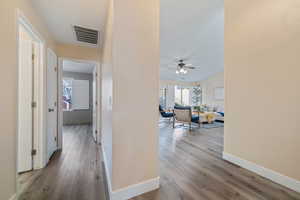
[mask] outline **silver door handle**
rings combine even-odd
[[[54,109],[48,108],[48,112],[54,112]]]

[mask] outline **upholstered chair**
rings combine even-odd
[[[162,107],[163,106],[159,105],[159,111],[162,118],[165,118],[172,119],[174,115],[174,113],[170,112],[165,112]]]
[[[192,123],[197,123],[200,128],[200,118],[199,114],[197,115],[192,115],[192,112],[191,107],[187,107],[175,106],[173,111],[174,113],[173,119],[174,117],[173,124],[173,128],[175,128],[175,123],[178,122],[185,123],[189,124],[189,129],[191,130]]]

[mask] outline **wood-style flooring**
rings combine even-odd
[[[170,122],[159,122],[160,130],[159,146],[160,158],[160,181],[161,185],[160,189],[134,198],[131,200],[296,200],[300,200],[300,194],[299,194],[263,178],[251,172],[223,160],[221,156],[223,149],[223,128],[201,129],[196,128],[189,132],[188,128],[180,127],[173,129]],[[101,163],[101,156],[100,147],[93,142],[91,128],[84,126],[72,126],[64,128],[64,150],[56,154],[48,167],[43,170],[29,174],[25,174],[20,177],[22,192],[19,200],[104,200],[105,198],[103,169]]]
[[[188,129],[180,127],[173,129],[170,123],[160,123],[160,189],[140,196],[131,200],[293,200],[300,199],[300,194],[299,194],[263,178],[249,171],[225,161],[221,159],[223,148],[223,128],[201,129],[194,128],[190,133]]]
[[[24,174],[19,177],[19,200],[105,200],[104,182],[100,146],[95,144],[93,139],[91,126],[86,125],[82,126],[65,126],[63,130],[63,151],[55,153],[51,161],[45,169]]]

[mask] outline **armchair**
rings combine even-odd
[[[174,112],[173,121],[173,128],[175,128],[175,123],[178,122],[187,123],[189,124],[189,128],[191,131],[191,127],[192,123],[197,123],[199,126],[200,128],[200,116],[198,112],[198,115],[192,115],[192,112],[191,107],[189,107],[175,106],[173,112]]]
[[[159,111],[162,117],[165,118],[171,119],[174,115],[174,113],[170,112],[165,112],[162,107],[163,106],[159,105]]]

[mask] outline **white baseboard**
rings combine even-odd
[[[16,200],[16,194],[15,194],[8,200]]]
[[[240,166],[253,172],[263,177],[271,180],[274,182],[284,186],[290,189],[300,193],[300,181],[297,180],[286,176],[274,171],[270,169],[265,168],[252,162],[243,159],[228,153],[223,152],[223,159]]]
[[[127,187],[112,191],[110,200],[127,200],[129,199],[143,194],[154,190],[159,188],[159,182],[160,178],[158,177],[136,184],[132,185],[131,185]]]
[[[158,177],[142,182],[137,184],[131,185],[127,187],[112,191],[111,179],[107,163],[107,159],[106,154],[102,146],[103,157],[105,170],[108,187],[110,198],[110,200],[126,200],[154,190],[159,188],[159,182],[160,178]]]
[[[108,164],[106,153],[105,153],[103,145],[101,145],[102,149],[103,158],[105,171],[106,179],[108,187],[108,189],[111,197],[111,195],[112,187],[110,174],[109,171],[108,166],[107,162]]]

